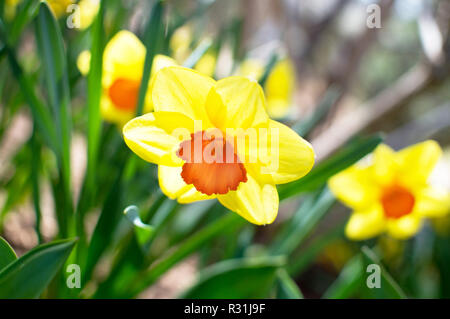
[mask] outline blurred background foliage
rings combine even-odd
[[[47,1],[50,7],[36,0],[1,0],[0,13],[0,236],[0,292],[0,297],[150,298],[179,297],[202,298],[349,298],[450,297],[450,217],[429,221],[413,239],[401,241],[385,236],[362,242],[350,242],[342,232],[350,211],[336,201],[325,185],[328,178],[366,156],[383,140],[396,149],[430,138],[438,141],[445,152],[434,177],[449,189],[450,155],[450,79],[449,2],[433,0],[319,0],[311,1],[229,0],[105,1],[82,14],[82,28],[67,27],[72,11],[66,12],[67,5],[84,1]],[[155,166],[142,161],[125,146],[118,126],[101,120],[99,108],[101,89],[102,54],[107,41],[123,29],[133,31],[147,48],[145,76],[149,76],[155,54],[169,55],[179,64],[196,69],[217,79],[241,73],[246,65],[275,102],[283,98],[285,105],[276,115],[312,143],[318,160],[312,172],[301,180],[279,187],[280,211],[275,223],[264,228],[250,224],[212,200],[183,206],[165,197],[159,189]],[[372,263],[383,264],[382,289],[368,289],[366,285],[366,265]],[[368,4],[380,5],[382,28],[366,28]],[[69,289],[66,284],[69,263],[81,266],[81,288]],[[90,71],[86,78],[80,73],[78,57],[85,49],[91,52]],[[288,61],[289,69],[277,81],[292,81],[281,88],[271,79],[279,62]]]

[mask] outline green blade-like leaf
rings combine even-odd
[[[319,195],[308,197],[308,200],[303,203],[295,214],[285,230],[281,233],[279,237],[274,240],[271,250],[273,255],[280,255],[291,254],[311,232],[319,222],[325,216],[329,209],[336,200],[327,187]]]
[[[243,298],[267,298],[269,293],[275,282],[277,270],[285,264],[285,259],[281,257],[265,257],[261,258],[253,258],[229,260],[221,262],[209,267],[201,273],[199,281],[190,289],[182,295],[182,298],[208,298],[215,299],[230,298],[234,299]]]
[[[15,16],[10,28],[9,35],[9,43],[12,45],[16,44],[26,25],[31,22],[36,15],[37,14],[40,1],[38,0],[25,0],[20,5],[17,11],[17,15]]]
[[[381,272],[381,276],[380,287],[369,288],[367,284],[364,285],[364,291],[366,295],[372,298],[384,298],[403,299],[407,298],[405,293],[402,290],[398,284],[388,272],[381,263],[381,262],[373,250],[366,246],[363,246],[361,249],[363,255],[364,271],[369,270],[368,265],[377,265]],[[371,275],[370,270],[366,274],[367,276]]]
[[[100,103],[102,88],[102,75],[103,53],[105,39],[104,24],[103,26],[105,1],[101,1],[99,11],[93,23],[91,30],[91,58],[89,72],[87,78],[87,96],[88,118],[88,148],[87,163],[86,182],[87,192],[95,197],[95,184],[97,173],[98,150],[99,146],[101,126],[100,109]]]
[[[49,101],[54,113],[54,124],[57,130],[59,143],[59,151],[57,155],[59,159],[59,165],[62,177],[62,181],[64,198],[64,211],[60,212],[59,222],[63,223],[59,225],[63,238],[69,234],[69,219],[72,213],[71,183],[70,160],[71,126],[71,115],[70,98],[66,57],[62,35],[58,24],[48,6],[44,1],[39,5],[39,11],[36,22],[36,38],[45,76]]]
[[[3,238],[0,235],[0,271],[5,267],[17,259],[17,257],[14,251],[7,241]]]
[[[161,47],[161,41],[163,37],[163,21],[162,23],[164,5],[164,1],[160,0],[157,0],[152,10],[152,13],[148,21],[145,32],[143,42],[146,48],[146,54],[143,73],[139,92],[137,108],[137,116],[141,115],[143,111],[144,107],[145,97],[148,90],[148,85],[151,73],[153,62],[154,57],[159,51]]]
[[[363,265],[362,256],[358,254],[348,261],[341,271],[338,277],[326,291],[322,297],[326,299],[342,299],[354,297],[356,293],[360,290],[363,284]]]
[[[38,246],[10,264],[0,272],[0,298],[8,298],[12,299],[23,298],[37,298],[47,286],[69,256],[77,240],[73,239],[57,241],[51,243]]]
[[[206,243],[226,230],[244,224],[244,220],[235,214],[233,213],[229,213],[210,224],[188,238],[181,244],[153,265],[150,269],[143,273],[137,275],[136,279],[130,286],[128,295],[133,296],[140,292],[148,286],[153,283],[162,275],[180,261],[194,252]]]
[[[279,269],[277,272],[277,299],[303,299],[303,295],[295,282],[289,275],[285,269]]]
[[[382,142],[382,137],[379,135],[375,135],[363,139],[344,148],[338,153],[314,167],[307,175],[299,180],[279,187],[279,192],[280,200],[297,195],[297,194],[308,191],[312,191],[324,185],[329,178],[344,169],[352,165],[365,156],[373,151],[377,145]]]
[[[128,220],[135,226],[134,230],[139,244],[143,246],[144,244],[148,242],[154,233],[154,227],[144,223],[141,219],[139,215],[139,211],[137,207],[133,205],[128,207],[123,211]]]

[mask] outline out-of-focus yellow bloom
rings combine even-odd
[[[90,26],[97,15],[100,5],[100,0],[82,0],[77,4],[79,5],[80,13],[80,29],[85,29]]]
[[[4,8],[5,11],[4,14],[7,20],[11,20],[15,15],[17,6],[21,0],[6,0]]]
[[[103,62],[102,83],[103,91],[101,99],[101,113],[103,118],[107,121],[117,124],[121,126],[131,119],[136,113],[136,108],[145,59],[146,52],[146,48],[134,34],[124,30],[117,33],[108,43],[105,48],[103,55]],[[168,57],[161,55],[157,55],[154,59],[152,67],[152,72],[151,76],[164,67],[176,65],[175,61]],[[89,72],[90,58],[90,52],[84,51],[78,56],[77,65],[81,73],[85,75]],[[147,94],[144,105],[144,112],[150,112],[152,109],[150,94]]]
[[[136,118],[127,123],[123,129],[124,138],[130,149],[145,160],[159,165],[158,170],[160,187],[167,196],[182,203],[188,203],[200,200],[216,198],[226,207],[251,222],[260,225],[272,223],[277,215],[279,202],[276,184],[287,183],[300,178],[309,172],[314,162],[314,152],[310,144],[285,125],[269,119],[265,109],[264,93],[258,83],[245,77],[235,76],[216,81],[193,70],[181,67],[167,67],[160,71],[153,77],[150,89],[154,112]],[[234,143],[237,138],[242,137],[241,132],[255,132],[255,136],[245,134],[245,144]],[[224,153],[232,157],[232,161],[220,162]],[[194,159],[184,151],[192,146],[194,150]],[[208,150],[213,160],[208,161],[203,157]],[[274,161],[263,160],[264,152],[269,157]],[[269,146],[263,142],[271,141]],[[180,129],[185,133],[180,136]],[[218,133],[223,134],[219,139]]]
[[[45,2],[47,3],[52,11],[56,17],[57,18],[59,18],[67,14],[67,7],[76,2],[73,0],[46,0]]]
[[[291,104],[295,81],[295,72],[292,63],[289,59],[283,59],[275,64],[268,77],[264,86],[267,102],[267,111],[270,117],[275,118],[280,118],[284,117],[288,114]],[[258,80],[264,75],[264,65],[261,61],[254,59],[248,59],[242,63],[237,73],[239,75],[246,76],[253,79]]]
[[[170,39],[169,45],[172,51],[172,55],[177,62],[177,63],[182,64],[190,54],[190,47],[192,40],[192,31],[190,25],[185,25],[175,30],[175,31]]]
[[[213,77],[216,67],[216,59],[217,61],[216,55],[212,52],[207,52],[201,57],[195,66],[194,69],[203,74],[209,77]]]
[[[384,232],[397,239],[404,239],[412,236],[418,232],[424,217],[436,217],[443,216],[448,213],[450,205],[450,197],[447,191],[429,184],[429,177],[442,152],[438,144],[433,141],[426,141],[395,152],[386,145],[379,145],[374,152],[370,165],[357,164],[337,174],[329,180],[329,186],[337,198],[354,210],[346,227],[346,233],[349,238],[356,240],[364,240]]]

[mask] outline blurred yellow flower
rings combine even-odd
[[[169,45],[172,52],[172,55],[176,61],[181,65],[190,54],[190,47],[192,40],[192,33],[190,25],[185,25],[175,30],[173,34],[170,39]]]
[[[196,70],[204,75],[208,76],[209,77],[213,77],[215,72],[216,66],[216,60],[217,60],[216,56],[217,55],[212,52],[206,52],[199,60],[196,64],[194,68]]]
[[[78,3],[80,10],[80,28],[81,30],[85,29],[91,25],[97,14],[99,10],[100,4],[100,0],[82,0]]]
[[[131,119],[135,116],[138,97],[145,59],[146,52],[146,48],[134,34],[124,30],[117,33],[108,43],[105,48],[103,55],[103,62],[102,83],[103,91],[101,99],[101,113],[103,118],[107,121],[117,124],[121,126]],[[176,65],[175,61],[168,57],[161,55],[156,55],[153,61],[151,76],[161,69],[168,66]],[[78,56],[77,65],[81,73],[85,75],[89,72],[90,58],[90,52],[84,51]],[[144,105],[144,112],[150,112],[152,109],[150,94],[147,94]]]
[[[381,145],[374,151],[371,162],[367,165],[357,164],[333,176],[329,181],[329,186],[337,198],[354,210],[346,227],[346,235],[353,240],[364,240],[386,232],[391,236],[398,239],[405,239],[412,236],[418,232],[424,217],[436,217],[443,216],[448,213],[450,206],[450,197],[447,191],[429,184],[429,177],[442,152],[438,144],[430,140],[406,148],[398,152],[394,151],[386,145]]]
[[[267,111],[270,117],[275,118],[283,118],[288,114],[292,101],[292,97],[294,89],[295,79],[295,72],[292,62],[288,59],[283,59],[275,64],[275,65],[269,74],[265,84],[264,89],[267,101]],[[238,70],[237,74],[258,80],[264,75],[264,65],[261,61],[254,59],[246,59],[241,65]]]
[[[67,7],[76,2],[73,0],[45,0],[45,1],[49,6],[56,18],[59,18],[67,14]]]
[[[15,15],[16,13],[16,9],[18,5],[21,0],[6,0],[4,8],[5,12],[4,13],[5,17],[7,20],[11,20]]]
[[[158,164],[158,171],[160,187],[167,196],[182,203],[188,203],[200,200],[216,198],[226,207],[252,223],[260,225],[272,223],[277,215],[279,202],[276,184],[287,183],[302,177],[310,171],[314,162],[314,152],[310,144],[285,125],[269,119],[265,109],[265,99],[263,91],[257,82],[244,77],[235,76],[216,81],[193,70],[181,67],[167,67],[160,71],[153,77],[150,92],[155,111],[130,121],[123,128],[124,139],[129,148],[146,161]],[[192,147],[195,154],[189,153]],[[227,158],[223,161],[225,153]]]

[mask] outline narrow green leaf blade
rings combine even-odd
[[[381,273],[380,287],[369,288],[367,284],[364,285],[365,288],[364,291],[366,295],[372,298],[382,298],[403,299],[407,298],[406,295],[398,284],[381,263],[375,252],[367,246],[363,246],[361,249],[363,256],[364,267],[364,271],[367,271],[367,280],[371,279],[368,277],[372,274],[370,271],[369,265],[376,265],[380,269]]]
[[[271,250],[273,255],[280,255],[291,254],[311,232],[323,218],[335,201],[334,196],[328,188],[325,188],[322,192],[315,196],[311,196],[301,205],[299,209],[294,215],[291,222],[288,224],[288,228],[280,234],[280,236],[274,240]]]
[[[38,246],[10,264],[0,272],[0,298],[8,299],[27,298],[37,298],[47,286],[69,256],[76,242],[73,238],[54,242]]]
[[[333,283],[327,290],[322,297],[326,299],[342,299],[354,297],[357,292],[362,288],[363,280],[363,263],[362,256],[358,254],[348,261],[341,271],[338,277]]]
[[[289,275],[285,269],[279,269],[277,272],[277,299],[303,299],[303,295],[295,282]]]
[[[123,211],[128,220],[135,226],[134,229],[137,239],[139,244],[143,246],[144,244],[148,242],[154,233],[154,228],[149,225],[144,223],[141,219],[139,215],[139,211],[137,207],[133,205],[134,206],[129,206]]]
[[[3,238],[0,235],[0,271],[9,264],[13,262],[13,261],[17,259],[17,257],[14,251],[7,241]]]
[[[269,293],[275,282],[277,270],[285,264],[285,259],[281,257],[264,257],[260,258],[252,258],[228,260],[216,264],[206,269],[200,274],[200,278],[198,282],[181,297],[184,298],[201,298],[221,299],[225,298],[229,299],[252,298],[267,298]]]
[[[365,156],[373,151],[377,145],[382,142],[382,137],[377,134],[366,138],[365,138],[346,147],[338,153],[314,167],[309,174],[299,180],[279,187],[279,192],[280,200],[291,197],[303,192],[314,190],[325,184],[328,179],[340,171],[352,165]]]
[[[153,62],[154,57],[159,50],[161,45],[161,41],[163,33],[163,21],[162,23],[164,5],[164,1],[160,0],[157,0],[152,10],[152,12],[146,27],[144,38],[144,44],[146,48],[146,54],[143,73],[139,92],[137,110],[137,116],[141,115],[143,111],[144,107],[145,97],[148,89],[148,85],[151,73]]]

